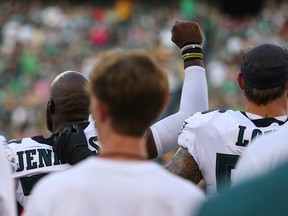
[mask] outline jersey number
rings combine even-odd
[[[220,193],[223,186],[228,187],[231,185],[231,177],[232,169],[234,169],[236,164],[239,157],[238,155],[233,155],[217,153],[216,160],[216,174],[217,188],[217,192]]]

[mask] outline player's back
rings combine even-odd
[[[197,163],[204,179],[206,184],[207,192],[210,195],[220,192],[222,183],[230,184],[233,179],[233,170],[238,159],[245,149],[246,146],[250,144],[251,140],[270,132],[278,130],[281,127],[287,127],[286,118],[282,121],[275,118],[263,118],[252,114],[229,110],[213,110],[215,111],[198,113],[186,120],[186,124],[179,137],[179,144],[184,147],[186,147]]]
[[[12,140],[8,142],[8,146],[11,152],[15,159],[15,163],[17,164],[16,170],[14,171],[13,176],[16,181],[16,198],[19,203],[24,207],[30,194],[32,189],[37,182],[43,177],[49,173],[66,169],[71,166],[64,161],[59,159],[53,150],[53,145],[55,134],[54,134],[47,138],[45,138],[42,136],[37,136],[26,138],[19,140]],[[99,144],[96,131],[92,122],[89,123],[81,124],[84,130],[88,145],[89,149],[94,151],[99,149]]]

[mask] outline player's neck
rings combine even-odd
[[[143,137],[139,138],[140,137],[134,137],[116,133],[113,131],[105,131],[104,133],[99,136],[101,136],[101,140],[100,140],[102,144],[101,151],[99,156],[105,158],[113,160],[139,161],[148,159],[147,158],[146,145],[146,141]]]
[[[244,104],[245,104],[245,112],[247,112],[262,116],[263,117],[274,117],[287,115],[286,101],[282,100],[276,100],[264,106],[260,106],[254,103],[252,103],[246,100]]]

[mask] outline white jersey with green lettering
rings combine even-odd
[[[260,116],[253,114],[230,110],[214,110],[206,112],[197,113],[186,120],[179,136],[178,141],[179,145],[188,149],[189,153],[193,156],[198,165],[206,184],[207,194],[212,196],[221,190],[222,183],[230,184],[233,179],[234,168],[238,159],[252,139],[256,138],[270,132],[276,131],[281,127],[288,127],[287,116],[282,116],[275,118],[263,118]]]
[[[8,145],[11,151],[14,156],[17,167],[16,171],[13,174],[13,176],[16,181],[16,198],[19,203],[24,207],[26,203],[31,191],[33,187],[39,179],[51,172],[59,171],[70,167],[70,165],[58,159],[56,155],[53,151],[53,143],[55,135],[53,135],[47,139],[42,136],[37,136],[28,138],[24,138],[20,140],[10,140]],[[94,122],[81,124],[84,129],[89,149],[93,151],[98,151],[100,145],[98,139],[98,135],[96,130],[94,126]]]

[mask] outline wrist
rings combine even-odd
[[[196,42],[189,41],[191,42],[187,42],[181,45],[180,49],[182,50],[184,47],[191,45],[202,46],[202,43]]]
[[[184,61],[184,68],[186,68],[190,66],[199,66],[204,67],[203,60],[202,47],[200,44],[196,43],[189,43],[191,44],[187,44],[181,48],[181,52],[183,61]]]
[[[181,51],[182,53],[189,49],[194,49],[198,50],[198,49],[202,50],[202,45],[198,43],[187,43],[189,44],[185,44],[185,45],[181,47]]]
[[[190,60],[185,62],[184,63],[184,69],[185,69],[191,66],[199,66],[204,68],[204,64],[202,60]]]

